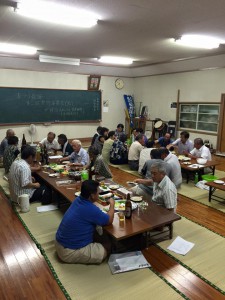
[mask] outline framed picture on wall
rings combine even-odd
[[[88,90],[99,90],[100,80],[101,80],[101,76],[95,75],[90,75],[88,79]]]

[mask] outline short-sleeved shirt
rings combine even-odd
[[[159,205],[160,205],[168,209],[176,208],[177,204],[177,192],[176,188],[174,184],[169,178],[169,177],[165,175],[165,176],[160,183],[154,183],[153,188],[153,194],[152,201]]]
[[[171,153],[170,152],[164,160],[164,162],[165,162],[171,166],[171,172],[169,177],[173,183],[174,183],[177,188],[180,187],[180,186],[182,182],[182,178],[181,167],[178,159],[177,156]]]
[[[139,160],[140,156],[140,153],[143,148],[145,148],[137,141],[135,141],[131,144],[128,155],[128,160],[132,161],[133,160]]]
[[[201,157],[207,159],[207,160],[211,160],[211,154],[209,148],[204,145],[199,149],[194,148],[192,151],[189,152],[193,155],[197,157]]]
[[[46,147],[47,150],[56,149],[60,149],[60,146],[57,140],[55,138],[52,142],[51,144],[47,139],[48,138],[45,138],[39,143]]]
[[[178,154],[183,154],[184,151],[186,151],[190,153],[190,152],[193,148],[194,146],[192,141],[188,139],[185,143],[182,143],[180,138],[176,140],[171,144],[177,146],[178,148]]]
[[[167,176],[170,178],[171,174],[171,166],[167,163],[163,161],[160,159],[149,159],[151,160],[147,160],[144,166],[144,169],[146,169],[145,179],[150,179],[152,178],[151,173],[151,166],[156,163],[159,162],[165,166]],[[152,186],[148,186],[143,184],[139,184],[138,186],[147,193],[149,193],[151,196],[153,193],[153,184]]]
[[[105,163],[103,158],[102,155],[99,154],[96,158],[95,163],[94,161],[94,165],[95,173],[96,173],[100,175],[105,177],[106,178],[112,178],[112,175],[107,163]]]
[[[89,156],[86,150],[82,148],[81,147],[78,153],[74,152],[70,155],[69,154],[69,159],[71,163],[81,163],[83,165],[87,165],[89,162]]]
[[[165,147],[173,142],[173,140],[171,139],[167,140],[166,141],[164,137],[160,137],[158,140],[158,144],[162,147]]]
[[[16,202],[18,201],[18,196],[22,195],[23,194],[28,194],[30,199],[31,198],[35,190],[36,189],[29,188],[25,188],[26,185],[32,182],[31,170],[29,165],[26,161],[22,159],[18,159],[13,162],[10,168],[9,175],[10,195],[11,193],[12,200]]]
[[[66,248],[73,249],[79,249],[84,247],[93,242],[93,235],[96,225],[104,226],[108,224],[109,220],[109,215],[103,212],[95,205],[90,201],[81,196],[75,199],[65,214],[60,224],[56,234],[56,239],[60,244]]]

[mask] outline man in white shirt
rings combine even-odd
[[[58,142],[55,138],[55,133],[51,132],[49,132],[47,136],[47,138],[45,138],[39,143],[41,146],[42,147],[46,147],[47,151],[53,150],[57,151],[56,150],[60,149],[60,146]]]
[[[131,170],[139,171],[138,170],[139,166],[139,162],[140,154],[141,150],[143,149],[145,144],[144,135],[142,134],[138,134],[135,139],[135,140],[131,145],[129,149],[128,158],[128,163]]]
[[[73,166],[81,167],[89,164],[89,156],[86,150],[82,148],[82,143],[79,141],[81,140],[73,140],[71,144],[72,144],[73,151],[69,156],[62,158],[59,159],[59,162],[70,160],[70,165]]]
[[[36,154],[36,150],[30,146],[26,146],[23,150],[21,154],[21,159],[16,160],[15,159],[10,168],[9,175],[9,180],[10,194],[12,201],[19,203],[18,202],[18,197],[24,194],[29,195],[30,202],[38,201],[43,204],[47,204],[51,203],[51,190],[45,186],[40,184],[40,183],[35,181],[31,174],[31,168],[30,166],[33,162],[35,158]]]
[[[177,201],[177,192],[176,188],[174,184],[169,178],[166,174],[166,170],[164,164],[163,166],[163,162],[157,162],[151,166],[151,173],[152,179],[154,183],[153,188],[153,194],[152,201],[156,203],[158,205],[160,205],[170,210],[176,211]]]
[[[209,148],[205,146],[202,139],[200,138],[196,138],[194,141],[194,149],[189,152],[191,153],[185,153],[188,157],[193,158],[204,158],[210,161],[211,159],[211,154]]]
[[[189,133],[186,131],[184,131],[180,133],[180,138],[179,138],[167,146],[165,147],[169,150],[173,148],[175,148],[177,153],[181,155],[185,154],[186,152],[190,152],[193,148],[193,143],[190,139],[189,141]]]
[[[172,154],[168,149],[164,148],[160,148],[159,150],[161,155],[161,159],[163,160],[170,165],[171,165],[171,170],[170,177],[171,181],[175,184],[176,188],[179,188],[182,182],[182,178],[181,167],[178,159],[176,155]]]

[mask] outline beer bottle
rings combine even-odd
[[[23,134],[22,142],[21,147],[21,153],[26,146],[26,143],[25,134]]]
[[[48,165],[49,163],[48,158],[48,154],[46,146],[44,144],[44,163]]]
[[[128,193],[127,196],[125,206],[125,218],[130,219],[132,215],[132,204],[130,198],[130,193]]]

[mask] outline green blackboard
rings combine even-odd
[[[101,120],[101,91],[72,90],[50,89],[24,88],[10,88],[0,87],[0,124],[17,124],[32,123],[79,122],[97,122]]]

